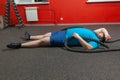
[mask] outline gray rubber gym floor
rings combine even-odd
[[[33,27],[26,27],[21,29],[15,28],[17,27],[8,28],[0,31],[0,80],[120,80],[120,51],[112,52],[92,53],[81,53],[71,52],[59,47],[52,47],[32,48],[28,48],[14,49],[10,49],[6,48],[6,44],[13,42],[26,42],[21,38],[24,34],[25,31],[27,31],[31,34],[33,35],[42,34],[51,31],[58,30],[64,28],[63,26],[54,26],[50,27],[50,26],[39,27],[35,27],[31,26]],[[83,27],[86,27],[92,29],[96,29],[101,27],[105,27],[109,32],[114,40],[120,38],[120,25],[86,25]],[[120,42],[116,42],[114,43],[107,44],[112,48],[120,48]],[[72,27],[70,26],[64,26],[67,27]]]

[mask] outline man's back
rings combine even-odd
[[[69,28],[71,29],[67,29],[66,34],[66,38],[70,37],[74,34],[72,33],[78,33],[81,37],[90,38],[97,40],[99,40],[98,36],[96,34],[94,31],[86,28]],[[80,45],[79,41],[77,39],[73,39],[69,41],[68,44],[69,45]],[[99,46],[96,42],[87,40],[88,44],[89,43],[95,48]]]

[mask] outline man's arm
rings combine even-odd
[[[108,32],[107,29],[103,28],[99,28],[99,29],[94,30],[94,32],[99,33],[99,32],[103,32],[105,35],[106,40],[112,39],[111,38],[111,37]]]
[[[91,50],[89,49],[93,49],[93,46],[92,46],[88,43],[80,36],[78,35],[80,34],[74,33],[73,36],[74,38],[78,39],[81,45],[85,48]]]

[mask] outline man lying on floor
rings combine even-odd
[[[9,48],[17,49],[20,48],[29,48],[36,47],[51,46],[64,46],[64,40],[65,40],[70,37],[73,36],[74,38],[75,39],[71,39],[68,43],[68,45],[73,46],[81,46],[87,49],[95,49],[99,47],[100,45],[100,44],[94,41],[86,40],[85,41],[82,37],[90,38],[100,41],[105,42],[103,41],[111,39],[111,37],[108,32],[105,28],[101,28],[94,30],[89,29],[81,27],[74,27],[76,28],[71,28],[55,31],[46,33],[46,34],[41,35],[37,35],[33,36],[28,33],[25,33],[25,39],[28,40],[34,40],[32,41],[31,41],[23,43],[11,43],[6,46]]]

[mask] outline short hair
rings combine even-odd
[[[103,36],[100,41],[104,43],[106,41],[105,34],[103,32]]]

